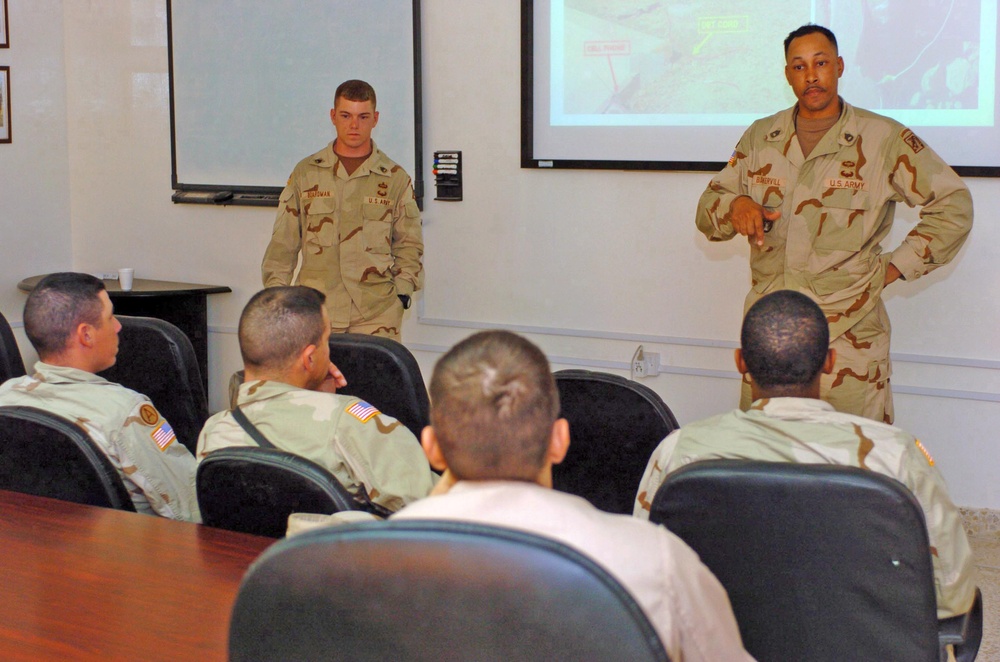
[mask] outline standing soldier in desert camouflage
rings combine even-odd
[[[836,350],[839,368],[822,379],[822,396],[839,410],[890,423],[894,420],[890,381],[890,324],[881,296],[884,288],[898,279],[913,280],[952,260],[971,231],[973,215],[971,195],[959,176],[911,131],[893,120],[847,104],[838,95],[838,80],[845,69],[832,31],[810,23],[795,30],[785,39],[786,77],[798,100],[794,107],[754,123],[742,136],[726,168],[713,179],[699,201],[696,225],[711,241],[725,241],[739,234],[749,238],[752,286],[745,302],[745,312],[766,293],[786,288],[807,293],[819,303],[830,325],[831,347]],[[897,201],[921,207],[920,220],[900,246],[884,254],[880,243],[890,231]],[[751,403],[750,385],[744,376],[741,406],[745,411]]]
[[[324,293],[332,331],[371,334],[399,340],[403,310],[409,307],[413,293],[421,287],[423,246],[420,216],[410,175],[378,149],[370,135],[378,121],[375,90],[365,81],[349,80],[337,87],[331,117],[336,133],[336,141],[298,163],[279,199],[279,211],[261,267],[264,287],[295,284],[312,287]],[[302,264],[293,284],[293,275],[301,251]]]

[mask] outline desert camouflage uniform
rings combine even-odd
[[[280,382],[259,380],[241,384],[237,401],[246,416],[275,447],[308,459],[326,468],[351,492],[357,494],[362,484],[373,502],[393,511],[412,501],[426,496],[434,485],[434,478],[420,445],[411,432],[395,419],[380,413],[358,398],[302,389]],[[230,411],[223,411],[209,418],[198,438],[197,455],[199,461],[212,451],[225,447],[257,445],[236,422]]]
[[[742,136],[727,167],[714,178],[699,201],[696,225],[711,241],[724,241],[736,236],[728,214],[734,198],[745,194],[764,207],[781,209],[781,216],[765,236],[764,246],[750,245],[752,285],[745,302],[745,312],[763,295],[782,288],[805,292],[817,301],[829,320],[832,345],[838,351],[835,374],[823,377],[823,397],[840,410],[892,423],[893,415],[890,385],[889,323],[881,297],[887,266],[891,261],[906,280],[913,280],[950,261],[962,246],[972,226],[973,211],[970,193],[958,175],[908,129],[892,120],[843,103],[842,115],[805,160],[795,134],[794,108],[755,122]],[[920,221],[892,253],[883,253],[880,243],[890,231],[897,201],[911,206],[922,205]],[[750,405],[750,385],[744,379],[742,409]]]
[[[373,144],[372,155],[349,176],[333,149],[333,143],[298,163],[280,197],[278,213],[262,265],[264,287],[293,284],[309,286],[327,294],[326,305],[332,329],[393,337],[398,340],[403,309],[396,295],[410,295],[421,288],[423,277],[421,259],[423,248],[420,216],[409,175]],[[300,270],[293,283],[293,275],[300,252],[302,259]]]
[[[835,411],[829,403],[809,398],[775,398],[757,400],[747,412],[737,410],[688,425],[672,433],[662,442],[650,459],[639,487],[634,512],[637,517],[648,518],[652,500],[667,474],[691,462],[713,459],[742,459],[764,461],[843,465],[863,468],[897,479],[912,492],[921,506],[927,523],[936,581],[938,616],[943,618],[967,612],[973,602],[975,586],[972,554],[959,512],[949,496],[944,480],[924,446],[911,435],[898,428],[861,417]]]
[[[30,406],[57,414],[83,427],[119,472],[138,512],[194,522],[201,521],[195,490],[196,459],[176,438],[168,423],[145,396],[86,371],[38,362],[33,375],[12,379],[0,385],[0,406]]]

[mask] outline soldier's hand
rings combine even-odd
[[[324,381],[317,390],[329,393],[336,393],[337,389],[347,385],[346,379],[341,371],[335,364],[331,362],[328,369],[328,375]]]
[[[739,196],[732,203],[730,209],[730,217],[732,225],[735,231],[747,237],[749,242],[763,247],[765,231],[765,221],[773,222],[779,218],[781,214],[779,209],[770,210],[763,207],[748,196]]]
[[[895,265],[890,262],[888,265],[884,282],[884,287],[895,281],[902,278],[902,275],[899,269]]]

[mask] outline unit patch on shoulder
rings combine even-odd
[[[150,404],[143,404],[140,408],[139,413],[140,417],[144,424],[151,426],[155,425],[159,420],[159,415],[156,409]]]
[[[150,435],[156,444],[160,451],[164,451],[172,443],[176,440],[175,434],[168,422],[164,420],[161,425],[156,428]]]
[[[908,128],[903,130],[900,135],[902,140],[911,148],[914,153],[918,153],[925,148],[924,143]]]
[[[359,400],[348,407],[345,411],[364,423],[380,413],[378,409],[363,400]]]
[[[915,442],[917,447],[926,458],[930,466],[934,466],[935,463],[932,457],[920,441],[918,438]]]

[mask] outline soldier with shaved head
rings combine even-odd
[[[392,512],[409,502],[427,495],[434,483],[433,475],[415,437],[404,425],[359,398],[336,394],[336,389],[347,384],[343,375],[330,360],[329,345],[330,327],[322,292],[303,286],[278,286],[260,291],[250,299],[241,316],[238,331],[245,375],[239,387],[235,406],[269,443],[277,448],[306,458],[328,469],[364,506],[370,504]],[[234,415],[234,411],[223,411],[208,419],[199,437],[196,457],[200,460],[212,451],[223,447],[260,445]]]
[[[973,603],[975,587],[971,551],[958,509],[951,501],[943,477],[923,443],[897,427],[839,411],[820,399],[820,377],[835,370],[836,350],[829,348],[829,328],[822,309],[806,295],[784,289],[764,296],[751,307],[743,322],[740,348],[735,351],[736,366],[750,383],[754,402],[748,411],[737,410],[687,425],[669,435],[651,456],[638,491],[634,515],[648,519],[651,502],[667,474],[693,461],[716,459],[733,459],[855,466],[889,476],[904,484],[920,503],[927,524],[936,579],[938,615],[942,619],[967,612]]]
[[[582,498],[552,490],[552,466],[563,460],[570,442],[568,421],[559,417],[559,396],[545,353],[523,337],[504,331],[485,331],[465,339],[446,353],[435,366],[431,381],[431,425],[423,430],[422,443],[432,465],[445,473],[434,494],[399,511],[392,519],[440,519],[476,522],[517,529],[558,540],[595,560],[626,587],[649,617],[671,659],[686,662],[753,659],[744,651],[728,597],[721,585],[687,545],[667,530],[628,516],[603,513]]]

